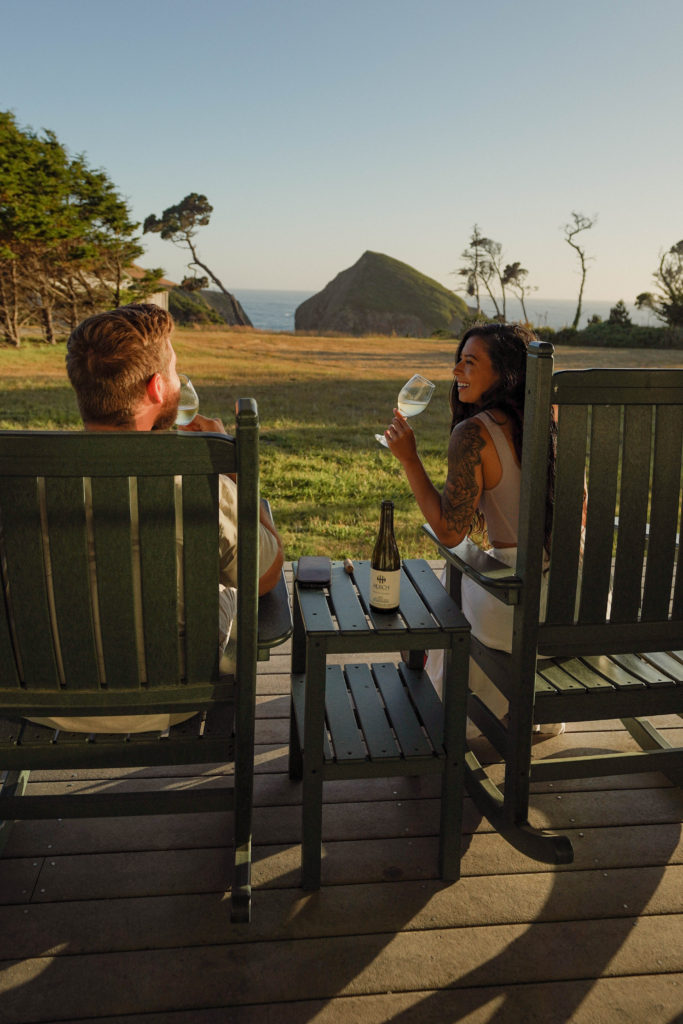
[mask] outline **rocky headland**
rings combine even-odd
[[[324,289],[298,306],[295,313],[295,329],[359,336],[370,334],[428,337],[440,330],[457,334],[468,312],[465,302],[446,287],[404,263],[381,253],[366,251],[354,265],[338,274]]]

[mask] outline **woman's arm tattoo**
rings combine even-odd
[[[450,465],[442,502],[444,516],[450,528],[457,531],[468,530],[474,513],[478,489],[475,473],[475,467],[481,465],[481,451],[486,444],[477,423],[465,421],[458,431],[457,440],[449,459]]]

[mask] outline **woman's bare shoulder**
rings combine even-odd
[[[451,433],[449,443],[449,451],[460,451],[464,449],[480,450],[489,439],[488,432],[478,417],[471,417],[456,424]]]

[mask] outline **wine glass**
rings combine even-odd
[[[398,394],[397,407],[400,413],[407,418],[421,414],[429,403],[436,386],[420,374],[415,374],[407,381]],[[379,443],[388,448],[388,444],[383,434],[375,434],[375,438]]]
[[[179,404],[175,422],[177,426],[184,426],[190,423],[194,418],[198,410],[199,404],[198,396],[188,376],[182,373],[178,375],[180,383]]]

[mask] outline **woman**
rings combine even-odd
[[[442,493],[432,484],[418,455],[413,431],[398,409],[385,435],[389,448],[403,466],[409,484],[429,525],[443,544],[452,548],[464,541],[481,515],[485,521],[493,556],[514,568],[516,560],[521,473],[521,459],[527,348],[535,335],[523,326],[497,323],[477,325],[466,332],[457,350],[451,392],[452,421],[448,452],[448,474]],[[464,575],[462,581],[462,611],[472,626],[473,635],[488,646],[509,652],[511,648],[513,608],[500,602]],[[481,694],[493,712],[502,717],[507,709],[507,702],[474,662],[470,664],[470,689]],[[433,652],[427,669],[438,686],[442,675],[442,652]],[[543,731],[557,733],[564,730],[560,725],[543,725]],[[549,476],[549,505],[551,509],[552,471]],[[555,466],[551,447],[551,469]]]

